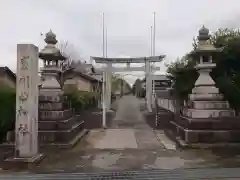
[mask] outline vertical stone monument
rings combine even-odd
[[[6,160],[6,161],[31,163],[37,161],[41,159],[42,155],[38,153],[38,48],[31,44],[17,44],[17,73],[16,104],[16,112],[15,135],[15,156]]]
[[[203,26],[199,31],[198,41],[197,48],[191,52],[190,56],[197,59],[197,64],[195,67],[199,74],[199,76],[195,83],[195,87],[192,89],[192,93],[189,95],[189,99],[187,105],[183,108],[183,112],[181,117],[174,122],[172,122],[175,126],[179,135],[185,142],[190,143],[205,143],[228,142],[240,142],[240,124],[239,119],[235,116],[235,112],[229,105],[228,101],[224,100],[224,96],[220,93],[209,73],[216,65],[213,61],[221,51],[223,49],[215,48],[214,46],[210,41],[209,30]]]

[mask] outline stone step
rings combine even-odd
[[[175,119],[175,122],[182,127],[186,129],[193,130],[240,130],[240,122],[238,117],[233,117],[215,118],[195,118],[181,117],[177,119]]]
[[[45,121],[60,120],[65,120],[69,118],[73,115],[73,109],[67,109],[69,110],[55,111],[45,111],[47,110],[41,111],[39,113],[40,117],[40,121]]]
[[[190,94],[189,97],[190,100],[204,100],[206,101],[211,100],[221,100],[225,97],[221,94]]]
[[[66,103],[60,102],[54,102],[56,103],[52,102],[48,102],[44,103],[40,102],[39,105],[40,112],[42,109],[42,111],[46,110],[47,111],[51,111],[51,110],[55,111],[60,110],[64,110],[64,107],[66,107]]]
[[[235,111],[230,109],[225,110],[223,109],[184,109],[183,111],[183,115],[187,117],[194,118],[204,118],[225,117],[230,117],[235,116]]]
[[[60,94],[59,95],[57,94],[55,95],[48,95],[50,96],[44,95],[40,95],[39,97],[39,101],[42,102],[62,102],[67,99],[65,98],[67,97],[65,97]]]
[[[77,116],[73,116],[65,120],[61,120],[47,121],[39,121],[39,122],[38,126],[39,130],[63,130],[70,129],[76,122],[76,121],[80,119],[80,117],[78,114]]]
[[[178,135],[180,136],[182,140],[183,140],[187,143],[218,143],[223,142],[227,143],[240,142],[240,130],[228,130],[210,129],[199,130],[199,129],[194,130],[190,130],[187,128],[182,126],[175,122],[171,122],[175,127]]]
[[[192,104],[192,108],[195,109],[229,109],[230,107],[229,103],[226,101],[193,101]]]
[[[84,129],[84,122],[82,121],[73,125],[70,129],[66,130],[40,130],[39,133],[38,138],[39,136],[39,143],[62,143],[67,142],[74,138],[78,132],[79,134],[79,132]]]

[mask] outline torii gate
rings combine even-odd
[[[129,72],[136,71],[145,71],[146,75],[146,92],[147,106],[149,111],[151,112],[152,110],[151,104],[152,98],[152,87],[151,68],[150,63],[153,62],[161,62],[165,56],[166,55],[163,55],[159,56],[142,57],[132,58],[115,58],[95,57],[91,57],[92,60],[95,60],[96,63],[105,64],[108,66],[105,68],[99,68],[104,71],[103,76],[103,93],[102,91],[103,97],[103,127],[107,126],[105,121],[106,115],[105,117],[106,109],[110,109],[111,103],[111,84],[112,72],[124,72],[131,71]],[[145,63],[146,66],[138,67],[132,67],[131,68],[130,63]],[[112,66],[115,62],[115,64],[122,63],[127,64],[127,67],[121,67],[117,68]],[[157,70],[160,68],[154,67],[153,66],[152,70]]]

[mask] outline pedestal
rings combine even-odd
[[[3,165],[3,169],[7,170],[10,169],[24,169],[29,168],[33,166],[35,166],[40,163],[43,159],[44,158],[43,154],[37,154],[31,157],[27,157],[21,158],[22,157],[16,158],[18,157],[7,158],[4,163]]]
[[[196,143],[233,143],[240,142],[240,122],[238,117],[233,117],[211,118],[202,118],[197,119],[185,117],[181,116],[180,118],[175,120],[171,122],[174,126],[177,134],[184,142],[189,144]]]

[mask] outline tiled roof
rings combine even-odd
[[[0,67],[0,74],[8,73],[10,76],[16,80],[16,74],[11,71],[7,66],[3,66],[5,67]]]

